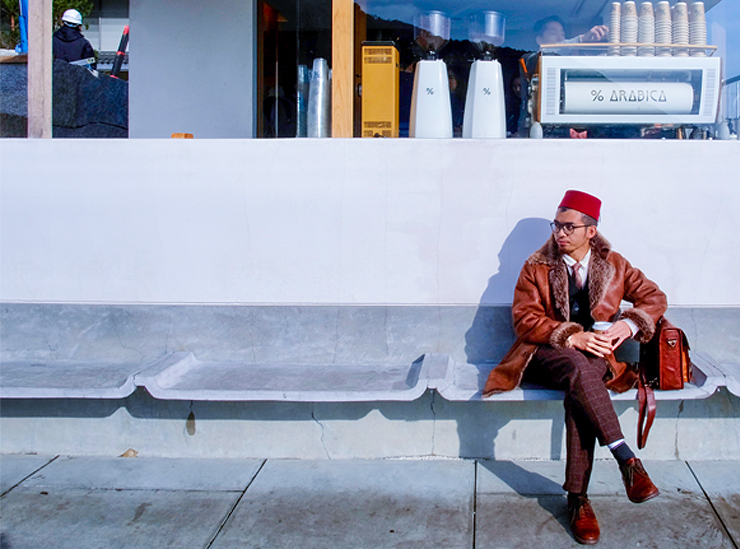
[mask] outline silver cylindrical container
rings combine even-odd
[[[331,137],[331,86],[330,73],[327,60],[323,58],[318,58],[313,60],[313,67],[311,75],[308,104],[307,127],[307,137]]]
[[[308,133],[308,103],[310,83],[309,70],[306,65],[298,65],[296,104],[296,137],[307,137]]]

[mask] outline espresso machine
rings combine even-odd
[[[506,113],[502,67],[493,57],[494,50],[503,44],[505,32],[505,19],[502,14],[494,11],[485,11],[471,15],[468,19],[468,33],[470,41],[480,50],[482,58],[477,60],[472,64],[468,84],[463,123],[463,138],[506,138]]]
[[[419,14],[414,18],[415,40],[425,53],[425,58],[416,63],[410,113],[409,136],[417,138],[453,138],[453,130],[449,83],[446,63],[436,57],[441,48],[449,41],[451,22],[450,17],[439,11],[431,11]]]

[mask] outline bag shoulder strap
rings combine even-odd
[[[643,449],[646,445],[647,439],[655,417],[657,406],[653,389],[647,383],[645,377],[644,370],[640,369],[638,388],[639,413],[637,431],[637,439],[638,449]]]

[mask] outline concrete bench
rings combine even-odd
[[[452,401],[482,401],[482,391],[489,373],[495,365],[491,364],[478,364],[459,363],[447,356],[448,363],[445,378],[436,388],[443,398]],[[655,391],[657,400],[677,400],[702,399],[710,397],[718,388],[727,384],[726,377],[710,357],[703,353],[692,353],[691,358],[694,365],[694,381],[685,385],[684,389],[675,391]],[[563,400],[563,392],[524,382],[519,389],[487,397],[485,401]],[[612,400],[636,400],[636,388],[620,394],[612,393]]]
[[[430,382],[422,360],[407,364],[320,364],[272,363],[253,364],[234,362],[200,361],[191,353],[174,353],[152,364],[93,361],[82,362],[66,361],[4,361],[0,370],[0,398],[21,399],[62,399],[120,399],[128,397],[139,387],[143,387],[155,398],[164,400],[333,402],[408,401],[420,398],[428,388]]]
[[[426,362],[420,359],[410,364],[360,364],[354,363],[339,364],[258,363],[248,364],[236,362],[200,361],[191,353],[175,353],[134,376],[135,385],[144,387],[154,398],[168,400],[235,401],[342,402],[395,401],[410,401],[421,397],[428,388],[429,378]]]
[[[467,362],[461,356],[485,357],[505,351],[512,337],[507,308],[491,312],[477,332],[471,328],[464,332],[468,318],[435,308],[347,307],[246,307],[3,305],[2,367],[0,371],[0,398],[29,399],[38,398],[125,399],[141,386],[156,399],[202,401],[367,402],[416,400],[429,390],[435,390],[448,401],[481,401],[481,391],[495,361]],[[719,364],[706,354],[691,352],[696,366],[696,380],[681,391],[656,392],[659,400],[707,399],[722,385],[740,397],[740,368],[732,364]],[[488,398],[493,401],[560,400],[563,393],[524,383],[520,389]],[[634,400],[635,390],[612,396],[616,400]],[[465,341],[465,353],[459,352],[460,341]]]
[[[114,363],[102,361],[34,360],[18,360],[14,361],[3,361],[0,367],[0,398],[26,399],[39,398],[120,399],[128,396],[135,391],[134,375],[142,369],[142,364],[134,362]]]
[[[2,311],[3,336],[0,375],[0,399],[66,398],[93,399],[124,399],[140,387],[159,400],[228,401],[344,402],[409,401],[418,399],[432,386],[422,355],[409,340],[409,335],[417,335],[415,342],[437,338],[433,343],[422,342],[425,348],[438,344],[440,327],[401,307],[209,306],[61,305],[3,304]],[[422,315],[432,310],[423,307]]]
[[[740,397],[740,363],[734,362],[722,362],[717,365],[717,367],[725,377],[726,386],[729,392],[734,395]]]
[[[137,386],[145,388],[154,398],[163,400],[224,401],[347,402],[408,401],[419,399],[428,389],[435,389],[444,399],[452,401],[480,401],[482,389],[493,364],[477,365],[457,362],[447,354],[430,353],[409,364],[247,364],[238,362],[200,361],[191,353],[172,353],[152,364],[57,361],[42,363],[20,361],[4,362],[0,374],[0,398],[59,398],[120,399],[131,395]],[[658,391],[655,396],[660,400],[706,399],[722,386],[726,386],[738,397],[737,373],[728,368],[729,375],[704,354],[694,352],[695,380],[680,391]],[[487,401],[557,400],[563,398],[563,392],[525,383],[514,391],[488,397]],[[635,400],[635,389],[621,394],[613,394],[613,400]]]

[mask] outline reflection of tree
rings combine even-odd
[[[5,49],[14,49],[16,45],[20,42],[20,26],[19,22],[20,14],[20,2],[17,0],[0,0],[0,48]],[[89,28],[87,21],[88,16],[92,13],[94,6],[92,0],[53,0],[53,17],[54,27],[57,28],[61,26],[61,18],[64,12],[68,9],[77,9],[83,17],[83,22],[84,28]]]
[[[13,49],[20,40],[20,30],[19,26],[20,6],[18,0],[0,0],[0,48],[5,49]]]
[[[92,0],[53,0],[53,20],[55,28],[62,27],[61,18],[64,12],[69,9],[75,9],[80,12],[83,18],[83,25],[86,30],[89,26],[87,19],[92,12],[94,7]]]

